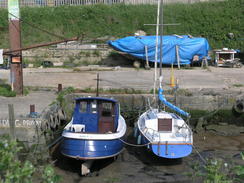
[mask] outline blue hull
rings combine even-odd
[[[171,159],[173,159],[182,158],[187,156],[191,154],[192,150],[192,145],[185,144],[181,143],[183,144],[167,144],[169,145],[161,144],[151,144],[146,147],[156,155],[160,157]],[[147,144],[149,141],[141,134],[142,135],[141,142],[143,144]]]
[[[73,158],[82,159],[99,159],[111,157],[118,155],[122,150],[123,148],[123,144],[119,139],[107,140],[84,140],[76,139],[64,138],[64,139],[61,146],[61,153],[66,156]]]
[[[188,156],[192,151],[192,145],[176,144],[178,145],[173,144],[175,145],[170,144],[168,145],[161,145],[151,144],[150,147],[151,151],[156,155],[160,157],[171,159],[182,158]]]

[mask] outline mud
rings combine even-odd
[[[57,159],[55,168],[57,173],[62,176],[62,183],[121,183],[139,182],[144,183],[178,183],[201,182],[203,181],[200,177],[196,177],[193,179],[186,174],[194,174],[193,166],[197,164],[203,165],[203,162],[196,151],[200,152],[201,156],[205,159],[212,158],[221,158],[228,162],[233,162],[240,163],[240,152],[244,151],[244,134],[236,136],[223,136],[212,133],[194,134],[194,144],[195,148],[190,156],[180,159],[174,160],[170,160],[159,158],[147,151],[145,147],[137,147],[125,146],[125,150],[120,154],[116,160],[112,158],[104,160],[100,160],[95,162],[92,168],[92,173],[85,177],[79,176],[80,165],[80,161],[63,157],[60,154],[54,158]],[[126,139],[131,143],[135,143],[135,141],[130,133]]]

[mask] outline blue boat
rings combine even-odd
[[[95,97],[87,97],[85,98],[77,98],[75,101],[75,107],[73,117],[71,121],[66,125],[62,134],[63,140],[61,146],[61,153],[65,156],[76,159],[85,160],[86,162],[89,160],[94,160],[115,157],[123,150],[123,144],[120,139],[125,135],[126,129],[126,124],[124,118],[120,114],[120,110],[118,102],[115,100],[107,98]],[[90,172],[89,168],[91,163],[82,164],[81,171],[82,176]]]
[[[196,61],[201,61],[204,57],[208,58],[208,52],[210,48],[209,44],[206,38],[200,37],[194,37],[186,35],[179,36],[177,35],[164,35],[162,41],[163,39],[163,47],[162,45],[163,55],[164,59],[163,64],[168,65],[172,65],[170,64],[176,65],[180,64],[181,65],[185,65],[190,64]],[[155,62],[156,42],[157,36],[133,36],[125,37],[120,39],[108,41],[108,45],[114,49],[121,52],[125,53],[135,58],[151,62]],[[160,57],[158,54],[156,61],[159,63],[160,61]],[[157,47],[160,47],[160,39],[157,44]]]

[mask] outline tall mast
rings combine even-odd
[[[156,37],[155,52],[155,56],[154,69],[154,73],[155,71],[154,76],[154,98],[156,98],[156,92],[157,78],[158,80],[157,75],[157,68],[158,52],[158,42],[159,28],[159,24],[160,8],[160,0],[158,0],[157,14],[157,18],[156,31]]]
[[[159,0],[161,1],[160,10],[159,20],[160,26],[159,32],[160,36],[160,68],[159,75],[161,78],[162,74],[162,70],[163,56],[163,47],[162,49],[163,45],[163,0]]]

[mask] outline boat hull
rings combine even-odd
[[[105,140],[94,140],[78,139],[66,138],[64,137],[61,147],[61,152],[62,154],[71,158],[86,160],[89,159],[102,159],[116,156],[117,155],[123,150],[123,144],[119,139]]]
[[[150,148],[152,152],[156,155],[160,157],[171,159],[183,158],[184,157],[188,156],[192,151],[192,145],[188,144],[179,143],[177,144],[158,144],[154,144],[150,145]]]
[[[156,155],[163,158],[173,159],[182,158],[187,156],[191,154],[192,150],[192,145],[191,143],[179,142],[171,143],[161,142],[159,143],[152,143],[147,146],[148,149]],[[141,137],[141,144],[145,144],[149,143],[149,140],[141,133],[139,134],[143,137]]]

